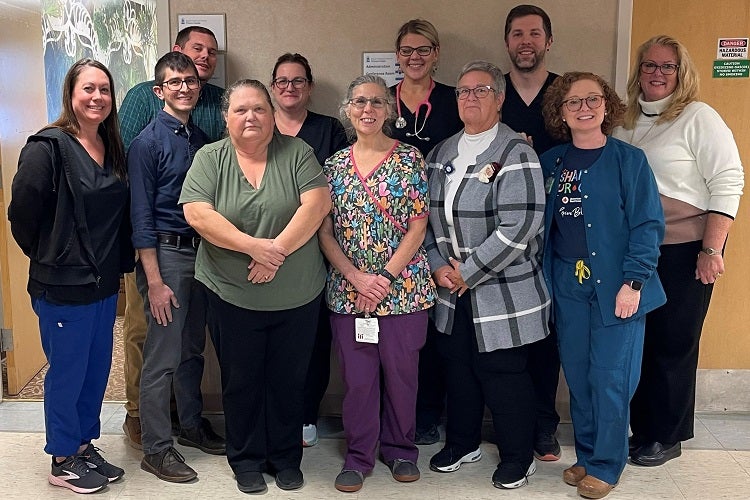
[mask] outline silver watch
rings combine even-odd
[[[702,252],[710,256],[721,255],[721,251],[710,247],[706,247],[701,249],[701,253]]]

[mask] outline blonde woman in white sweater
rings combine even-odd
[[[655,175],[662,201],[666,223],[666,231],[658,266],[658,273],[667,295],[667,304],[648,314],[640,384],[631,403],[631,420],[630,457],[632,463],[644,466],[660,465],[681,455],[681,442],[692,438],[695,400],[695,385],[700,335],[715,281],[725,273],[723,251],[727,237],[738,208],[744,180],[739,153],[731,131],[716,111],[706,104],[698,101],[698,73],[685,48],[678,40],[661,34],[640,45],[628,82],[628,105],[624,126],[614,130],[614,136],[644,150]]]

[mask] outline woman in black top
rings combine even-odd
[[[118,126],[113,78],[105,66],[91,59],[82,59],[71,67],[64,80],[62,113],[59,119],[30,138],[20,154],[18,170],[13,181],[9,217],[14,238],[30,260],[28,291],[39,320],[42,344],[49,366],[44,385],[46,440],[45,451],[53,456],[49,483],[80,493],[90,493],[101,489],[124,474],[123,470],[106,462],[90,442],[100,436],[99,416],[110,369],[113,344],[112,334],[121,273],[132,271],[134,251],[131,245],[125,158]]]
[[[271,89],[276,105],[274,115],[276,127],[282,134],[298,137],[312,147],[319,162],[322,166],[330,156],[349,145],[344,128],[338,119],[310,111],[308,107],[314,86],[312,71],[308,61],[303,55],[296,53],[285,53],[278,58],[272,73]],[[328,309],[323,300],[319,316],[317,333],[305,385],[304,420],[302,440],[304,446],[314,446],[318,441],[317,424],[319,405],[327,389],[330,373],[331,330]]]
[[[458,114],[455,88],[435,81],[432,76],[437,67],[440,51],[438,32],[430,22],[422,19],[413,19],[402,25],[396,39],[396,54],[404,79],[390,89],[396,100],[397,115],[393,137],[418,148],[424,157],[440,142],[464,128]],[[445,388],[439,358],[434,342],[434,329],[430,323],[426,344],[420,352],[419,381],[415,443],[421,445],[434,444],[440,437],[437,426],[443,411]]]
[[[459,118],[455,95],[455,88],[435,81],[431,78],[437,67],[440,51],[440,46],[437,30],[430,22],[420,19],[407,21],[400,29],[396,41],[396,51],[397,59],[403,75],[403,80],[390,89],[396,99],[397,115],[394,138],[417,147],[424,156],[441,141],[462,129],[463,125]]]

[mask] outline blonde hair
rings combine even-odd
[[[439,48],[440,46],[438,32],[434,25],[428,21],[423,19],[412,19],[401,26],[397,35],[396,42],[396,52],[400,47],[401,40],[408,34],[415,34],[423,36],[431,43],[434,48]]]
[[[688,104],[698,99],[699,87],[699,74],[685,46],[675,39],[667,35],[657,35],[644,42],[637,50],[636,57],[627,82],[627,108],[624,119],[624,127],[629,130],[634,128],[641,111],[638,99],[641,93],[640,84],[640,66],[644,59],[646,52],[652,47],[656,45],[672,48],[676,52],[678,68],[677,77],[677,84],[669,106],[661,114],[657,120],[657,124],[663,123],[676,119]]]

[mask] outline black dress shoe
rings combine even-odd
[[[635,452],[641,447],[646,444],[648,444],[647,439],[639,435],[634,434],[628,438],[628,447],[629,451],[628,455],[630,456]]]
[[[182,428],[179,435],[177,442],[182,445],[197,448],[206,453],[216,455],[222,455],[226,454],[226,446],[225,439],[214,432],[209,421],[203,417],[200,425],[193,428]]]
[[[681,443],[679,442],[672,444],[663,444],[657,441],[651,443],[645,444],[632,453],[630,459],[633,464],[644,466],[657,466],[662,465],[668,461],[681,456]]]

